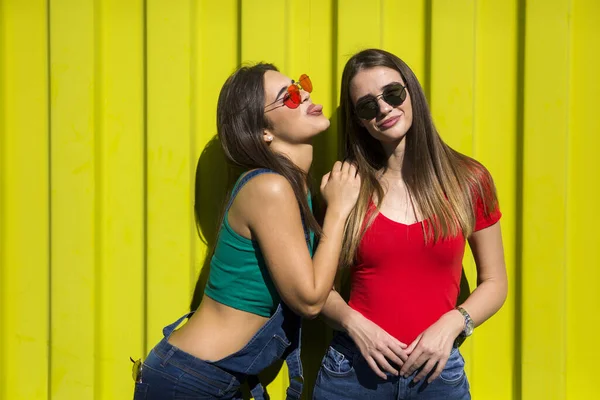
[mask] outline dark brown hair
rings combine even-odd
[[[260,63],[252,66],[244,66],[240,68],[229,77],[223,86],[219,96],[217,110],[217,124],[218,136],[226,157],[230,163],[245,170],[265,168],[275,171],[285,177],[291,184],[307,227],[317,234],[321,232],[320,228],[310,209],[304,187],[309,183],[308,174],[303,171],[284,155],[270,150],[268,145],[263,138],[265,129],[270,128],[270,123],[264,112],[265,97],[264,88],[264,76],[267,71],[278,71],[276,67],[271,64]]]

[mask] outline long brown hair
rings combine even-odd
[[[292,186],[307,228],[320,235],[321,229],[310,209],[305,191],[305,187],[310,183],[308,175],[284,155],[270,150],[263,138],[264,130],[270,127],[270,123],[264,112],[265,95],[264,90],[264,76],[267,71],[278,71],[276,67],[271,64],[260,63],[252,66],[243,66],[236,71],[227,79],[220,92],[217,108],[217,125],[218,137],[226,157],[230,163],[239,168],[246,170],[265,168],[275,171],[285,177]]]
[[[344,240],[341,265],[350,266],[355,260],[357,249],[364,233],[376,216],[376,212],[369,212],[369,205],[374,194],[378,200],[377,211],[384,197],[384,191],[378,179],[378,172],[386,169],[387,158],[379,141],[372,137],[356,116],[350,93],[350,83],[359,71],[376,67],[386,67],[399,72],[410,95],[413,115],[412,124],[405,136],[405,151],[401,170],[409,195],[414,199],[423,219],[430,222],[427,226],[423,223],[425,242],[435,242],[441,239],[462,234],[466,239],[472,233],[475,225],[475,199],[482,199],[486,213],[490,213],[497,205],[497,198],[491,176],[480,163],[450,148],[441,138],[434,126],[424,92],[414,73],[400,58],[384,50],[368,49],[355,54],[345,65],[342,78],[340,104],[340,136],[343,150],[347,159],[357,164],[362,180],[361,192],[356,206],[349,218]]]

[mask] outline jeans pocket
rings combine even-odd
[[[178,374],[174,374],[174,369],[170,365],[164,366],[157,366],[157,368],[149,364],[144,363],[142,368],[141,376],[142,382],[163,382],[173,384],[177,383],[178,379]]]
[[[211,364],[205,363],[198,363],[193,367],[180,365],[179,367],[183,373],[179,379],[174,391],[174,399],[185,399],[227,399],[232,397],[238,391],[240,384],[238,380],[227,372]]]
[[[351,375],[354,371],[354,367],[351,359],[347,357],[332,346],[330,346],[327,351],[323,359],[322,364],[322,370],[331,376],[336,377],[343,377]]]
[[[174,394],[173,398],[178,400],[191,399],[203,400],[221,398],[228,398],[222,387],[208,377],[194,371],[194,373],[185,373],[174,388]],[[227,392],[235,393],[235,390]]]
[[[457,348],[453,348],[453,349],[443,370],[439,377],[440,380],[446,384],[454,386],[458,385],[464,380],[466,376],[464,368],[465,367],[465,363],[464,359],[461,354]]]

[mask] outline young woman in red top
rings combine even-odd
[[[507,293],[507,279],[499,220],[501,216],[493,182],[489,173],[480,163],[450,148],[435,129],[423,90],[411,69],[396,56],[385,51],[372,49],[359,52],[348,61],[343,72],[340,111],[340,126],[347,158],[358,166],[362,181],[360,197],[346,229],[342,265],[350,267],[351,290],[348,305],[336,291],[332,291],[322,311],[324,317],[340,334],[336,335],[323,360],[314,391],[314,399],[384,399],[463,400],[471,398],[458,343],[501,308]],[[477,287],[464,303],[457,305],[463,257],[467,239],[477,266]]]

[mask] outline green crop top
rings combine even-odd
[[[231,307],[266,317],[270,317],[275,312],[280,301],[280,297],[274,285],[257,242],[246,238],[235,232],[228,223],[228,211],[235,197],[241,188],[251,179],[259,174],[276,172],[265,169],[259,169],[250,172],[238,180],[233,189],[230,201],[226,208],[214,254],[211,260],[209,277],[205,289],[205,294],[214,300]],[[307,233],[305,227],[305,234],[307,238],[307,244],[312,257],[314,237],[314,232]],[[312,211],[312,202],[309,194],[308,199],[309,205]]]

